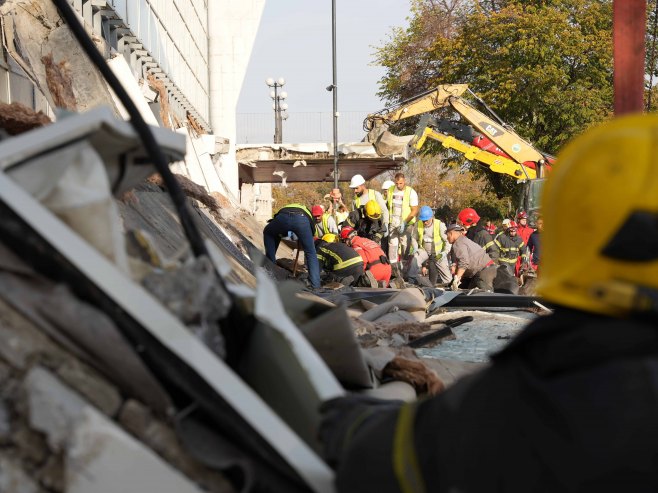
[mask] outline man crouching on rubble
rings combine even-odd
[[[501,352],[492,357],[492,367],[462,380],[442,394],[423,401],[408,403],[381,401],[354,396],[329,401],[322,406],[326,417],[321,428],[327,459],[336,469],[339,492],[547,492],[658,491],[658,244],[658,175],[654,171],[658,115],[622,117],[593,130],[567,146],[545,184],[542,207],[544,214],[542,274],[537,291],[556,307],[553,314],[535,320]],[[588,228],[571,218],[575,207],[588,221]],[[577,254],[563,242],[580,245]]]

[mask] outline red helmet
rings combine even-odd
[[[324,211],[323,207],[320,205],[314,205],[311,210],[311,212],[314,217],[321,216],[323,215]]]
[[[343,240],[348,239],[351,235],[356,233],[353,227],[347,226],[346,226],[341,229],[340,234],[340,238]]]
[[[459,212],[458,216],[458,220],[465,226],[469,226],[478,222],[480,217],[474,209],[470,208],[466,208]]]
[[[511,221],[508,226],[508,230],[511,229],[516,229],[518,228],[518,224],[516,223],[517,222]]]
[[[527,213],[524,211],[520,211],[517,216],[517,218],[518,220],[523,219],[527,219],[528,217]]]

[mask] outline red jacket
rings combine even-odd
[[[530,235],[535,231],[535,229],[529,226],[524,226],[518,225],[517,229],[517,233],[519,237],[523,240],[523,241],[527,246]]]
[[[364,269],[366,270],[371,266],[370,264],[381,263],[380,257],[386,255],[379,244],[372,240],[362,237],[356,236],[352,238],[351,247],[357,251],[364,260]]]

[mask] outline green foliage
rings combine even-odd
[[[590,126],[611,116],[613,107],[612,64],[612,0],[494,1],[478,2],[470,10],[456,2],[437,2],[430,0],[414,0],[409,28],[405,30],[396,29],[387,43],[378,50],[378,60],[387,70],[380,82],[380,94],[392,104],[440,84],[451,83],[465,83],[521,135],[546,152],[556,153],[564,143]],[[509,193],[509,186],[487,171],[497,193]],[[482,174],[477,166],[473,172]]]

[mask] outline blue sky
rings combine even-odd
[[[290,113],[307,112],[332,112],[332,94],[325,89],[332,81],[331,0],[269,0],[266,4],[251,58],[238,104],[238,113],[265,113],[272,111],[268,88],[265,83],[266,77],[285,78]],[[375,46],[384,44],[394,27],[406,27],[409,13],[409,0],[336,0],[337,32],[338,108],[340,112],[359,112],[365,114],[381,109],[384,105],[377,96],[378,81],[384,74],[382,67],[373,66]]]

